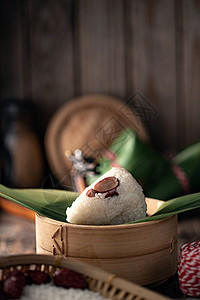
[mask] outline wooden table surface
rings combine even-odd
[[[0,255],[22,254],[25,253],[35,253],[36,249],[35,244],[35,226],[34,221],[27,220],[27,219],[12,215],[1,211],[0,216]],[[179,249],[183,244],[199,240],[200,242],[200,223],[199,210],[193,211],[183,215],[179,215],[178,226],[178,245]],[[171,278],[169,278],[166,282],[159,286],[154,288],[153,289],[172,298],[183,299],[183,296],[178,287],[177,274]]]
[[[0,214],[0,255],[7,255],[27,253],[35,253],[36,248],[35,245],[35,226],[34,221],[30,221],[30,220],[13,215],[2,212]]]

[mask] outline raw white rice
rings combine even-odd
[[[145,197],[143,191],[141,187],[131,174],[123,168],[112,168],[91,185],[85,189],[77,199],[73,203],[71,207],[66,210],[67,217],[67,221],[71,223],[80,224],[96,225],[121,224],[126,223],[142,218],[146,217],[146,206]],[[89,197],[86,195],[87,191],[95,186],[97,182],[107,177],[112,177],[112,176],[116,177],[120,183],[116,190],[118,194],[112,197],[105,198],[106,193],[95,193],[95,197]]]
[[[21,296],[20,300],[81,300],[108,300],[99,294],[87,289],[83,290],[79,289],[74,289],[72,288],[68,289],[56,286],[51,283],[47,283],[49,284],[33,285],[26,285],[24,289],[23,295]]]

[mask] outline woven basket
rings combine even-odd
[[[101,226],[78,225],[60,222],[36,215],[36,241],[37,253],[42,254],[62,255],[66,257],[71,257],[90,264],[109,272],[114,273],[118,276],[141,285],[145,285],[154,284],[165,280],[174,274],[177,270],[177,216],[169,217],[161,220],[136,224],[115,225]],[[150,216],[156,209],[160,205],[161,201],[150,199],[146,199],[147,205],[147,212]]]
[[[57,256],[55,257],[47,255],[35,255],[30,254],[26,255],[21,255],[1,257],[0,260],[0,279],[5,279],[6,274],[15,269],[24,271],[29,269],[33,270],[35,269],[45,271],[51,276],[56,269],[61,268],[68,268],[78,272],[84,276],[88,282],[88,286],[91,291],[97,292],[103,296],[109,299],[124,300],[131,300],[135,299],[140,300],[164,300],[168,298],[137,285],[115,276],[115,275],[102,270],[93,266],[77,261],[74,259]]]

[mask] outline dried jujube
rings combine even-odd
[[[10,272],[4,282],[3,287],[3,291],[8,298],[13,299],[19,299],[23,291],[24,285],[26,284],[26,280],[24,275],[23,272],[19,271],[12,271],[14,272]]]
[[[86,196],[90,197],[94,197],[96,195],[94,194],[98,192],[93,189],[89,189],[86,193]]]
[[[38,270],[29,270],[25,272],[25,276],[26,278],[27,284],[39,284],[37,285],[44,284],[50,282],[50,278],[49,274],[48,274],[45,272]]]
[[[96,183],[96,185],[94,187],[95,191],[97,191],[99,193],[103,193],[108,192],[112,190],[117,188],[119,184],[119,180],[114,176],[110,176],[112,177],[107,177]]]
[[[53,281],[55,285],[60,286],[66,288],[72,288],[83,289],[87,288],[87,282],[86,280],[81,274],[69,269],[66,269],[62,268],[56,271],[55,272],[53,276]]]
[[[110,197],[117,196],[119,195],[117,191],[115,190],[117,189],[112,189],[114,190],[110,190],[109,193],[108,191],[105,197],[106,198]]]

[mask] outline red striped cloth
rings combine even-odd
[[[180,259],[178,269],[178,274],[180,287],[183,293],[189,296],[196,296],[196,297],[200,296],[200,241],[196,242],[190,243],[184,245],[181,249],[180,254]]]

